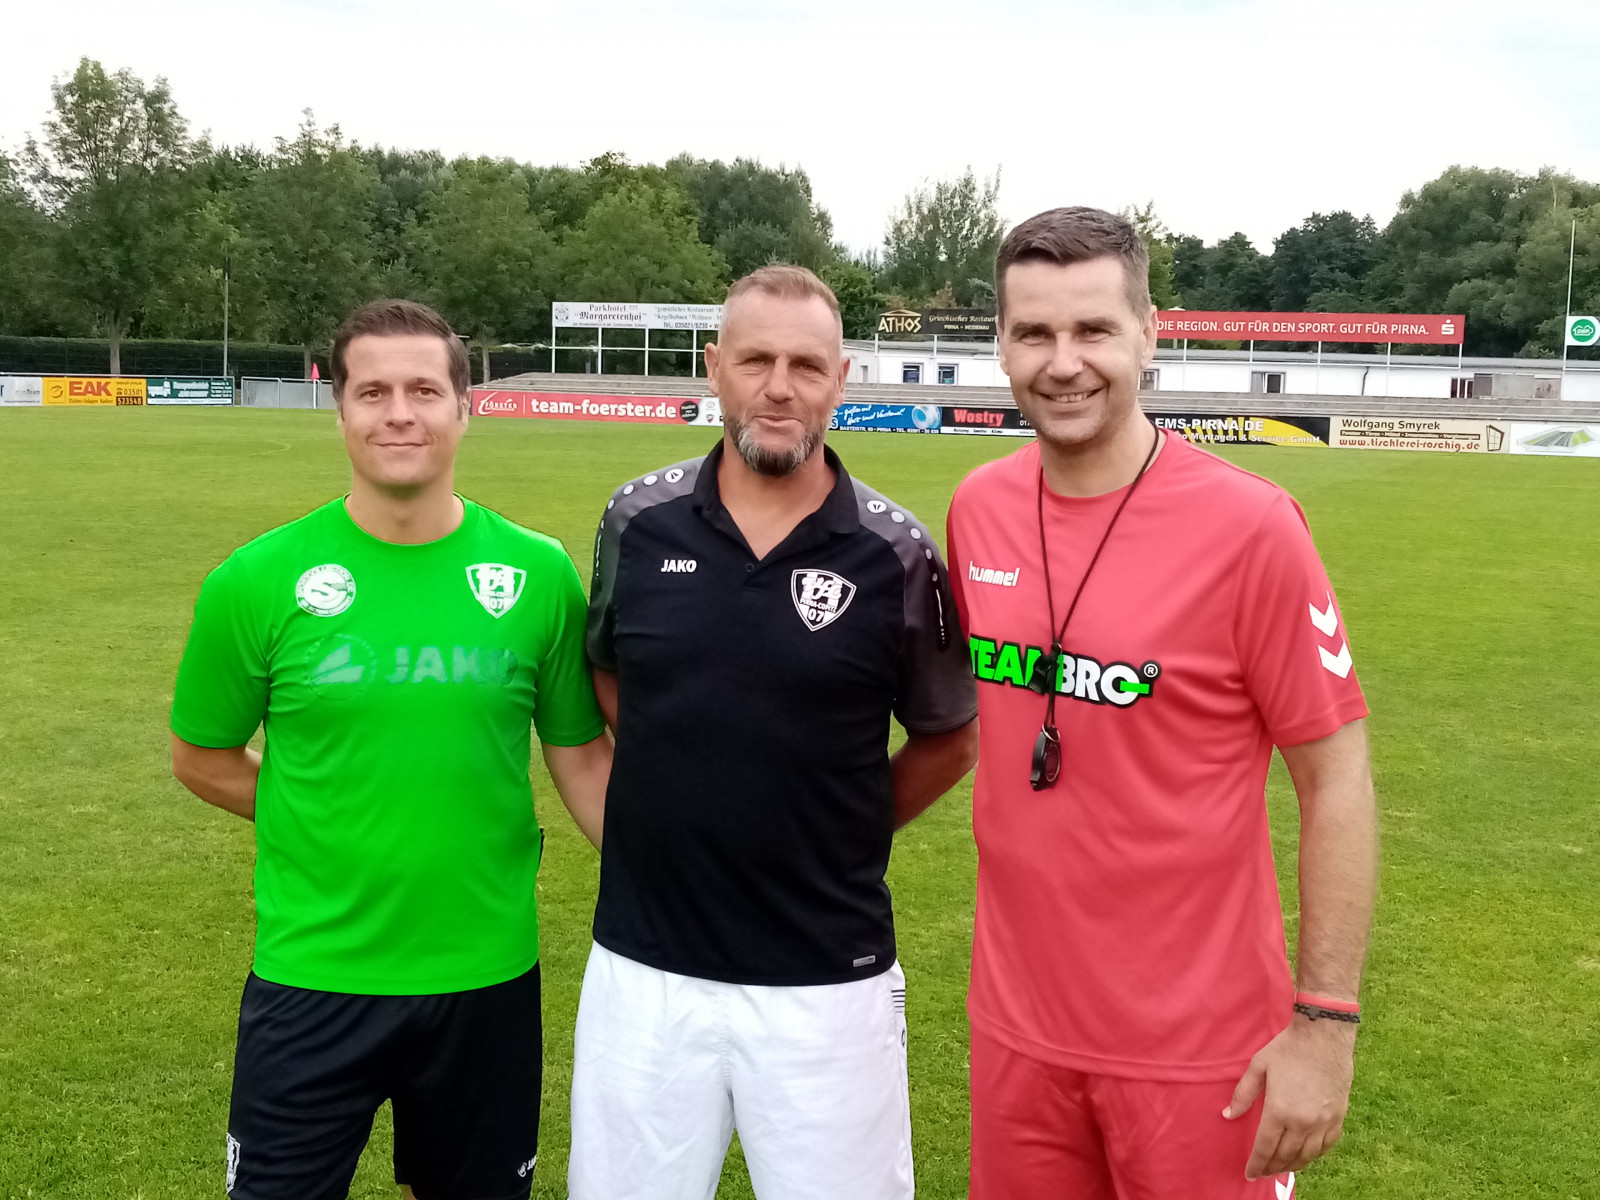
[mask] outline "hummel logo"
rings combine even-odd
[[[1292,1200],[1295,1176],[1293,1172],[1287,1174],[1287,1181],[1275,1180],[1275,1188],[1277,1200]]]
[[[1309,604],[1310,619],[1319,631],[1330,637],[1335,633],[1338,625],[1338,618],[1332,598],[1330,593],[1327,598],[1327,610],[1319,611],[1314,604]]]
[[[1008,572],[991,568],[979,568],[969,559],[969,579],[974,582],[993,584],[1008,587],[1017,587],[1020,577],[1020,567]]]
[[[681,573],[694,573],[697,569],[697,560],[691,559],[665,559],[660,569],[662,573],[676,572]]]
[[[1352,657],[1346,640],[1337,655],[1330,653],[1326,648],[1319,646],[1318,649],[1323,667],[1342,679],[1347,677],[1353,665]]]

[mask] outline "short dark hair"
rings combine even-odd
[[[331,359],[334,398],[340,400],[347,377],[345,357],[350,342],[361,336],[431,335],[439,337],[446,346],[450,382],[458,397],[468,397],[470,389],[470,369],[466,349],[449,325],[435,310],[418,302],[400,299],[379,299],[363,305],[347,317],[335,334]]]
[[[1030,218],[1009,231],[997,254],[995,266],[995,287],[998,306],[1003,316],[1005,297],[1005,277],[1008,267],[1019,262],[1041,261],[1063,266],[1109,256],[1118,259],[1124,268],[1127,300],[1134,313],[1142,319],[1150,306],[1148,249],[1139,233],[1127,219],[1112,213],[1091,207],[1076,206],[1051,209]]]

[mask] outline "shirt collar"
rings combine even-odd
[[[834,471],[834,485],[822,504],[806,521],[820,521],[829,532],[848,534],[859,530],[858,508],[852,480],[833,448],[823,444],[824,461]],[[709,519],[726,516],[726,510],[721,501],[718,474],[726,443],[720,439],[703,460],[694,489],[694,505]]]

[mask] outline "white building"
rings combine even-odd
[[[1561,360],[1466,358],[1444,354],[1369,354],[1313,352],[1188,350],[1163,346],[1141,383],[1144,391],[1303,395],[1548,400],[1600,403],[1600,362],[1569,362],[1563,376]],[[994,342],[950,341],[847,341],[851,382],[1006,387],[1008,382],[998,363]]]

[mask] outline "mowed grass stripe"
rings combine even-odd
[[[342,491],[347,467],[327,413],[227,410],[0,411],[0,1122],[0,1196],[86,1199],[218,1196],[237,997],[250,959],[252,830],[188,796],[166,773],[166,719],[172,679],[201,577],[238,545]],[[1339,593],[1369,703],[1385,837],[1383,878],[1352,1115],[1340,1151],[1304,1176],[1306,1195],[1321,1197],[1588,1197],[1599,1175],[1600,839],[1596,837],[1597,611],[1600,590],[1600,469],[1578,460],[1238,448],[1224,455],[1287,486],[1304,506]],[[919,1193],[933,1198],[965,1195],[965,990],[975,868],[966,785],[898,837],[891,875],[906,973]],[[709,448],[714,432],[687,428],[476,420],[463,447],[459,487],[483,503],[562,539],[585,577],[598,512],[617,483]],[[540,885],[545,948],[546,1096],[536,1196],[564,1197],[572,1023],[598,866],[538,769],[535,798],[551,839]],[[975,464],[1017,448],[1009,439],[842,434],[831,438],[853,473],[907,505],[938,532],[955,483]],[[1292,939],[1296,815],[1281,765],[1268,788]],[[390,1197],[387,1121],[381,1120],[352,1195]],[[751,1195],[735,1161],[719,1194]]]

